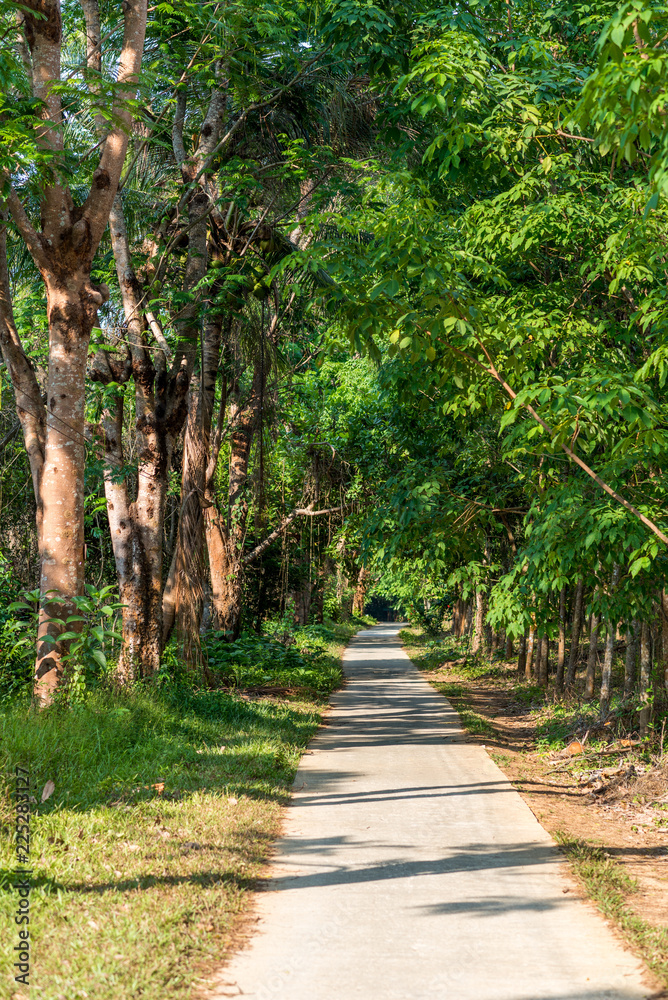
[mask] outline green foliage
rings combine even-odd
[[[331,645],[339,640],[342,628],[347,635],[351,635],[362,622],[352,622],[344,626],[311,625],[295,628],[293,621],[287,631],[284,618],[265,622],[265,635],[244,634],[234,641],[229,641],[225,634],[213,633],[206,642],[209,664],[217,680],[227,686],[248,689],[278,689],[282,691],[305,691],[324,698],[341,685],[342,675],[339,661],[330,654]]]
[[[122,636],[110,626],[123,605],[113,599],[114,587],[108,586],[98,590],[91,585],[86,585],[86,593],[72,599],[74,613],[62,618],[53,615],[44,619],[44,624],[57,626],[57,640],[67,644],[62,660],[65,671],[65,682],[57,693],[65,703],[80,704],[84,702],[88,691],[110,672],[106,652],[114,641],[120,641]],[[23,600],[10,603],[7,609],[10,613],[20,613],[23,617],[8,621],[4,626],[3,637],[11,635],[24,673],[26,660],[34,650],[37,627],[40,617],[40,591],[32,591],[22,594]],[[56,641],[51,633],[45,633],[40,640],[50,646]],[[24,690],[26,685],[17,681],[10,690]]]

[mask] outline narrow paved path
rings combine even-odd
[[[226,969],[217,997],[240,995],[258,1000],[638,1000],[647,996],[638,961],[620,945],[594,909],[565,892],[570,885],[557,849],[516,791],[482,748],[466,742],[453,709],[417,672],[396,640],[397,626],[382,625],[358,634],[344,655],[348,684],[335,698],[329,720],[300,767],[268,891],[260,893],[258,932]]]

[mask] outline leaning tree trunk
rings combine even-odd
[[[14,318],[7,255],[7,213],[0,212],[0,352],[7,368],[15,394],[16,413],[22,428],[25,447],[28,458],[36,506],[36,521],[38,544],[41,536],[42,513],[41,506],[41,483],[44,458],[46,419],[46,410],[34,369],[20,342]]]

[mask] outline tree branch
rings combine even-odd
[[[120,90],[113,107],[113,120],[118,123],[108,133],[103,144],[98,167],[94,173],[91,188],[83,209],[83,217],[77,225],[85,224],[90,228],[89,251],[91,258],[98,246],[108,220],[110,210],[116,194],[127,150],[132,119],[129,102],[135,96],[142,60],[147,18],[147,0],[124,0],[124,34],[117,79]]]
[[[39,235],[33,226],[21,201],[13,185],[9,190],[6,201],[7,206],[17,227],[37,266],[43,274],[51,266]]]
[[[317,516],[340,512],[344,510],[342,506],[314,511],[312,503],[306,508],[300,509],[296,509],[289,514],[276,529],[269,534],[265,539],[249,552],[242,557],[242,564],[247,565],[263,554],[291,523],[299,516]]]
[[[663,542],[668,546],[668,537],[650,520],[611,487],[596,473],[574,452],[566,444],[560,443],[560,447],[569,458],[576,464],[608,494],[642,522],[645,526]],[[451,345],[446,345],[452,350],[490,375],[499,383],[513,402],[518,396],[497,371],[487,350],[482,342],[476,337],[479,344],[489,363],[489,367],[464,351]],[[541,425],[553,438],[555,432],[539,415],[530,404],[522,403],[522,408],[526,409],[535,421]]]

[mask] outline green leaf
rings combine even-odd
[[[105,655],[101,649],[95,649],[90,652],[92,657],[104,670],[107,666],[107,660]]]

